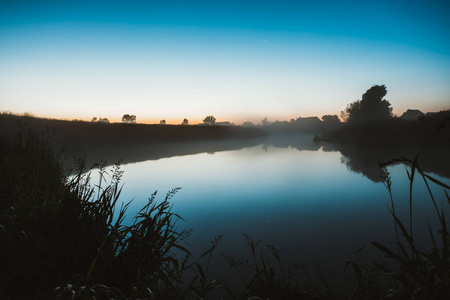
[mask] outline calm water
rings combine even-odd
[[[383,183],[370,180],[377,166],[364,166],[364,159],[359,161],[345,156],[338,151],[332,151],[331,145],[316,145],[311,142],[311,137],[299,137],[286,140],[279,140],[237,150],[202,153],[125,164],[121,167],[124,171],[122,200],[127,201],[134,199],[128,211],[128,223],[136,211],[144,205],[153,191],[158,190],[157,200],[163,200],[166,192],[176,187],[182,187],[172,200],[173,210],[185,219],[184,226],[195,228],[187,246],[197,257],[208,248],[215,236],[224,235],[216,253],[227,253],[238,259],[251,258],[243,233],[249,234],[256,240],[261,240],[260,246],[268,244],[275,246],[285,262],[304,262],[314,275],[313,262],[317,262],[338,291],[349,285],[352,274],[342,275],[345,261],[352,258],[361,259],[377,257],[377,253],[369,249],[355,257],[354,252],[361,246],[371,241],[378,241],[389,244],[394,241],[393,222],[386,207],[390,202],[388,193]],[[392,176],[394,197],[398,210],[406,222],[408,213],[408,182],[404,165],[388,168]],[[433,218],[435,213],[423,184],[418,180],[414,187],[414,213],[420,226],[427,218]],[[232,270],[221,257],[217,254],[213,273],[230,274]],[[418,242],[428,243],[427,233],[418,231]],[[443,194],[442,189],[434,188],[440,202]],[[366,175],[349,170],[358,168],[366,171]],[[449,179],[438,177],[448,184]]]

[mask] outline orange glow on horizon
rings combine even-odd
[[[324,112],[308,115],[304,114],[280,115],[254,115],[247,118],[230,117],[217,115],[212,115],[216,118],[216,122],[228,122],[233,123],[236,125],[241,125],[245,122],[251,122],[256,125],[261,124],[261,122],[266,116],[269,122],[282,121],[289,121],[292,119],[312,117],[317,117],[321,120],[323,115],[336,115],[340,117],[340,111],[336,112]],[[37,117],[70,121],[75,120],[90,122],[93,117],[102,118],[107,118],[112,123],[122,123],[121,117],[109,117],[107,114],[94,116],[78,115],[73,114],[41,113],[31,111],[21,112],[3,110],[3,113],[10,113],[16,115],[25,115]],[[402,115],[407,109],[418,109],[424,113],[431,112],[437,112],[450,109],[450,107],[439,107],[439,105],[433,105],[429,104],[425,106],[412,104],[410,105],[402,105],[398,107],[394,107],[393,114],[398,117]],[[160,124],[160,121],[164,119],[166,121],[166,125],[180,125],[184,118],[162,118],[158,119],[153,117],[148,117],[136,115],[137,124]],[[192,118],[186,117],[189,125],[203,124],[203,118]],[[341,109],[344,110],[345,106]]]

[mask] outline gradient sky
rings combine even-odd
[[[326,114],[337,114],[374,84],[386,84],[388,91],[387,98],[398,115],[408,108],[418,108],[425,112],[450,109],[450,1],[232,1],[152,1],[142,1],[0,0],[0,109],[17,113],[28,112],[43,117],[90,120],[93,116],[105,117],[118,122],[123,114],[136,114],[138,122],[158,123],[161,118],[177,125],[185,117],[192,123],[200,122],[206,115],[214,115],[218,121],[242,122],[247,121],[259,122],[266,115],[270,121]]]

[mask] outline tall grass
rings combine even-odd
[[[100,182],[92,186],[90,176],[85,167],[85,160],[79,159],[76,176],[66,177],[50,147],[30,131],[24,131],[13,138],[2,137],[1,143],[0,186],[1,197],[0,224],[0,298],[65,298],[69,296],[85,298],[132,298],[185,299],[190,291],[184,282],[183,277],[188,268],[188,259],[178,260],[181,252],[187,257],[191,255],[183,245],[191,230],[178,228],[181,217],[171,212],[170,200],[179,189],[171,190],[160,203],[156,202],[156,192],[150,196],[147,203],[136,215],[131,226],[123,224],[129,203],[125,204],[116,212],[121,191],[120,181],[122,174],[119,164],[112,168],[110,174],[111,182],[104,184],[107,173],[104,164],[97,165],[100,175]]]

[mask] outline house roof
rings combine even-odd
[[[417,109],[407,109],[407,111],[403,113],[400,117],[401,119],[410,120],[417,120],[419,117],[424,116],[424,113]]]

